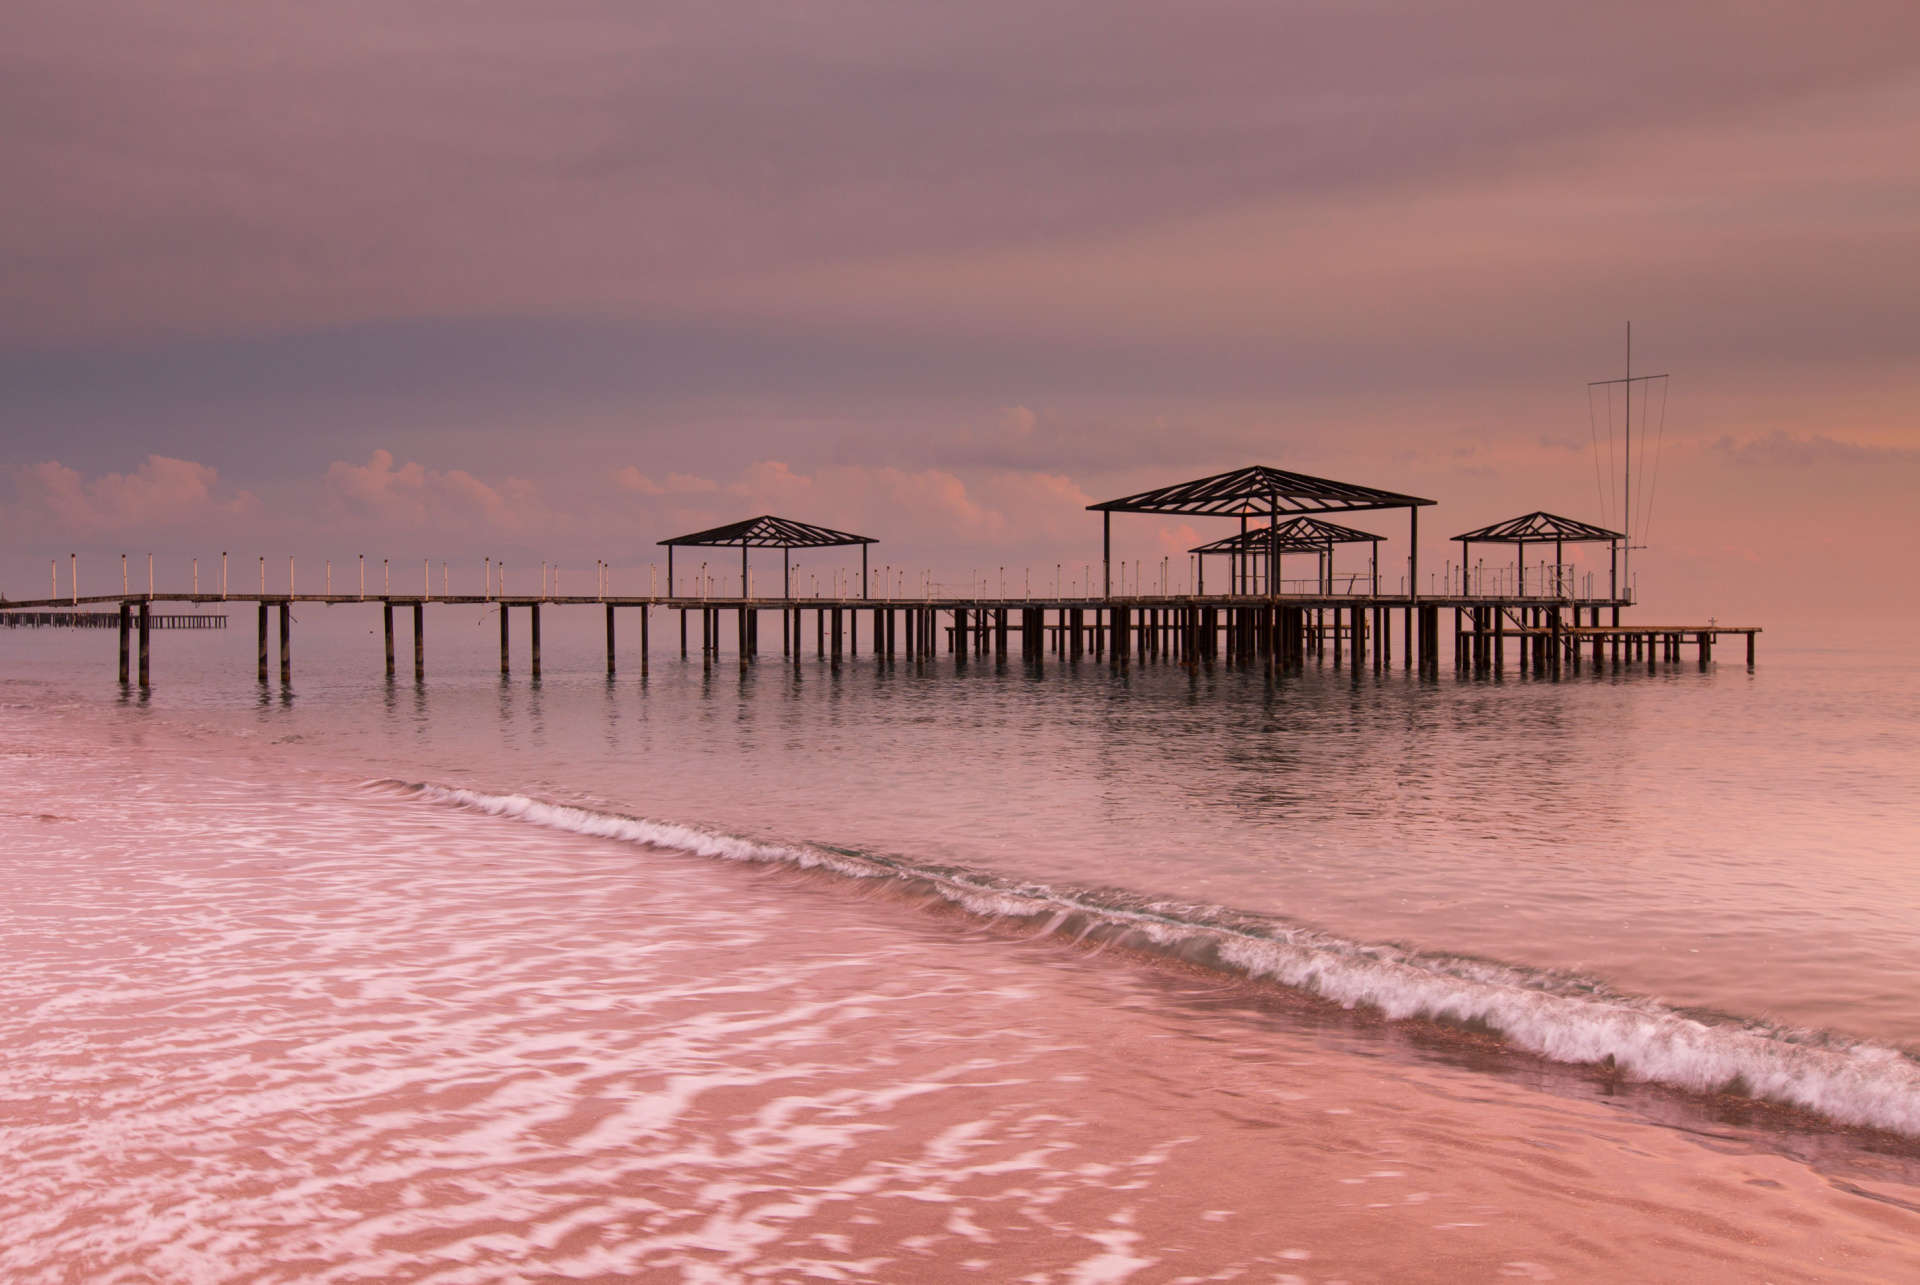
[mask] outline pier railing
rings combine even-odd
[[[0,600],[0,606],[68,607],[124,601],[224,602],[231,599],[309,601],[617,601],[630,604],[667,602],[865,602],[898,604],[1100,602],[1108,599],[1147,602],[1409,599],[1407,577],[1353,571],[1279,580],[1277,594],[1259,573],[1200,579],[1166,560],[1156,567],[1137,560],[1115,563],[1108,583],[1098,563],[973,572],[965,582],[889,566],[872,569],[866,579],[850,570],[793,572],[788,575],[730,574],[705,564],[686,570],[669,585],[655,565],[616,573],[609,562],[597,562],[590,572],[545,562],[509,580],[505,563],[491,558],[456,579],[449,563],[422,559],[417,573],[400,574],[387,558],[370,567],[364,557],[337,570],[330,560],[302,576],[293,557],[282,568],[261,557],[238,585],[231,580],[225,554],[203,581],[199,559],[191,559],[184,592],[162,592],[151,556],[138,585],[124,557],[112,581],[81,593],[79,560],[51,564],[47,598]],[[1632,603],[1631,585],[1615,590],[1611,575],[1543,562],[1531,568],[1444,565],[1423,574],[1418,596],[1587,605]]]

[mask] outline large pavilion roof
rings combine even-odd
[[[1261,466],[1253,466],[1087,506],[1092,511],[1218,516],[1259,516],[1414,507],[1434,504],[1434,500]]]
[[[1541,511],[1536,511],[1455,536],[1455,541],[1522,544],[1539,543],[1608,542],[1627,538],[1623,534],[1596,525]]]
[[[1303,552],[1323,550],[1336,543],[1363,542],[1381,542],[1385,537],[1310,517],[1296,517],[1271,528],[1261,526],[1192,548],[1187,552],[1204,554],[1247,552],[1266,553],[1271,543],[1277,543],[1282,552]]]
[[[663,540],[657,543],[666,546],[804,548],[873,544],[877,539],[811,525],[772,515],[762,515],[747,520]]]

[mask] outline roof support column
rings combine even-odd
[[[1270,496],[1267,571],[1267,593],[1270,598],[1277,596],[1279,588],[1278,568],[1279,544],[1277,537],[1277,497]]]
[[[860,546],[862,563],[862,592],[861,597],[866,600],[869,596],[869,583],[868,546],[864,543]]]
[[[667,597],[672,598],[674,594],[674,583],[673,558],[674,546],[668,544],[667,569]]]
[[[744,601],[748,596],[748,546],[743,543],[742,548],[742,574],[741,597]]]
[[[1410,546],[1408,563],[1409,567],[1409,603],[1417,602],[1419,597],[1417,586],[1418,558],[1418,506],[1410,506]]]
[[[1112,596],[1111,573],[1111,511],[1103,511],[1103,561],[1104,595],[1109,600]]]

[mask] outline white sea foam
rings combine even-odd
[[[800,844],[765,843],[671,822],[599,812],[530,798],[435,785],[381,780],[376,787],[404,790],[420,798],[561,830],[731,860],[829,870],[848,877],[895,880],[984,917],[1043,919],[1045,931],[1070,937],[1119,941],[1295,988],[1348,1008],[1373,1008],[1391,1020],[1423,1020],[1486,1029],[1513,1048],[1568,1064],[1609,1064],[1627,1078],[1703,1093],[1731,1091],[1820,1114],[1833,1121],[1920,1137],[1920,1064],[1901,1050],[1823,1033],[1687,1015],[1655,1000],[1618,994],[1591,979],[1473,959],[1361,943],[1217,909],[1135,901],[1122,894],[1017,884],[988,875]]]

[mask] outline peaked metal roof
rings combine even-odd
[[[799,548],[876,544],[875,538],[843,532],[770,515],[762,515],[747,520],[663,540],[657,543],[666,546]]]
[[[1436,503],[1429,499],[1261,466],[1249,467],[1087,506],[1093,511],[1196,515],[1257,516],[1412,507]]]
[[[1270,540],[1276,541],[1283,553],[1323,550],[1336,543],[1361,542],[1382,542],[1385,537],[1309,517],[1296,517],[1271,528],[1261,526],[1192,548],[1187,552],[1200,553],[1267,552]]]
[[[1540,511],[1530,513],[1455,536],[1453,540],[1471,542],[1549,543],[1558,542],[1602,542],[1625,539],[1622,533],[1562,516]]]

